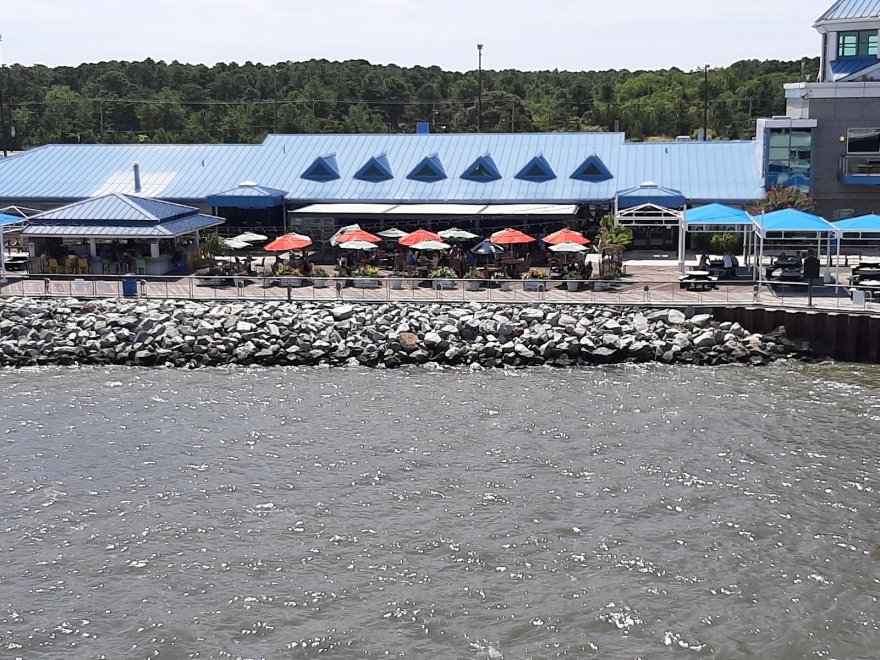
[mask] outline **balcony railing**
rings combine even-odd
[[[846,155],[841,157],[840,162],[839,175],[843,179],[862,177],[876,177],[880,178],[880,153],[876,154],[858,155]]]

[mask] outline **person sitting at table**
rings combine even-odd
[[[709,269],[709,255],[705,253],[700,257],[698,265],[698,270],[705,271]]]
[[[591,261],[587,261],[585,267],[585,279],[589,280],[592,276],[593,272],[593,265]]]
[[[817,280],[820,278],[820,264],[819,260],[816,256],[814,250],[809,250],[806,258],[804,259],[802,269],[802,276],[803,280],[809,282]]]
[[[406,254],[406,266],[410,267],[414,267],[418,265],[418,260],[415,254],[412,250],[408,250]]]

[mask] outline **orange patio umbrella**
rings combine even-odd
[[[419,229],[399,239],[399,244],[406,246],[411,246],[423,241],[433,241],[444,242],[444,238],[438,234],[424,229]]]
[[[579,232],[566,228],[550,234],[543,239],[544,244],[555,245],[568,242],[584,245],[591,243],[591,241]]]
[[[343,243],[353,241],[362,241],[370,243],[377,243],[382,242],[382,238],[361,229],[356,229],[341,235],[336,239],[337,243]]]
[[[312,244],[312,240],[307,236],[295,233],[288,233],[265,245],[264,249],[268,251],[283,252],[294,250],[300,250]]]
[[[536,241],[537,239],[516,229],[509,228],[495,233],[489,239],[493,244],[501,245],[522,244]]]

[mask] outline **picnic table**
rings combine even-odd
[[[866,295],[872,299],[876,299],[880,298],[880,279],[866,279],[858,282],[857,289],[864,291]]]
[[[691,270],[679,278],[680,284],[680,288],[692,291],[698,291],[711,290],[715,289],[718,278],[709,271],[699,270]]]

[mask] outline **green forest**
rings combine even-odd
[[[449,72],[436,67],[403,68],[358,60],[339,62],[319,60],[273,64],[217,64],[213,66],[147,61],[138,62],[104,62],[68,67],[23,66],[14,64],[0,70],[0,90],[4,94],[7,148],[22,149],[49,143],[112,143],[135,142],[174,143],[250,143],[262,141],[268,133],[383,132],[414,132],[416,122],[430,122],[433,133],[478,131],[479,72]],[[702,70],[616,71],[482,71],[482,128],[483,132],[624,131],[633,141],[695,134],[703,126],[705,105],[710,135],[723,140],[752,138],[755,118],[781,114],[785,109],[782,84],[816,76],[818,59],[798,61],[742,61],[725,68]]]

